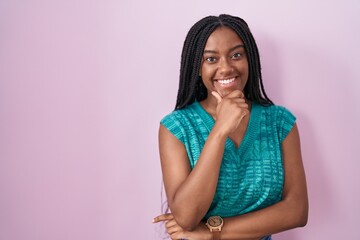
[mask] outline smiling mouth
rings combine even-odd
[[[235,77],[228,79],[223,79],[215,80],[222,85],[226,85],[230,84],[235,81]]]

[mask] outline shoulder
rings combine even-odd
[[[163,126],[167,129],[182,142],[184,142],[188,131],[192,129],[194,118],[194,104],[192,104],[182,109],[178,109],[173,111],[162,118],[160,122]]]
[[[187,121],[192,114],[193,114],[196,103],[194,103],[182,109],[177,109],[166,115],[162,118],[160,122],[164,125],[171,123],[175,123],[176,122],[180,123],[184,121]]]
[[[293,127],[295,125],[296,119],[295,115],[289,110],[286,107],[278,105],[273,105],[267,106],[255,105],[260,109],[261,115],[261,120],[265,124],[266,128],[273,129],[277,132],[280,142],[282,142],[286,137]]]
[[[166,115],[162,118],[160,122],[163,124],[165,124],[171,122],[177,122],[182,120],[180,119],[186,118],[187,115],[189,115],[189,107],[187,107],[183,109],[178,109],[171,112]]]

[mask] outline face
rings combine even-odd
[[[201,76],[208,91],[208,96],[211,96],[211,91],[216,91],[223,97],[224,97],[234,90],[238,90],[243,91],[248,79],[248,63],[243,41],[240,38],[233,30],[227,27],[219,27],[209,37],[206,43],[203,55],[201,70]]]

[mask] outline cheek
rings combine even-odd
[[[202,75],[206,74],[208,71],[208,67],[203,64],[202,63],[201,70]]]
[[[210,81],[211,80],[213,76],[215,71],[211,68],[207,67],[202,67],[201,71],[201,75],[203,79],[203,80],[208,81]]]
[[[241,73],[242,73],[243,77],[245,77],[247,79],[249,74],[249,70],[247,62],[246,64],[243,64],[238,68]]]
[[[240,67],[238,68],[242,70],[240,71],[247,72],[248,72],[248,67],[249,69],[247,60],[242,61],[244,62],[239,63],[238,67]]]
[[[210,90],[214,88],[213,83],[213,82],[208,79],[210,78],[204,78],[202,75],[202,82],[207,89],[211,89]]]

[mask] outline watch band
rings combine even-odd
[[[220,240],[221,238],[221,231],[215,230],[212,231],[213,235],[213,240]]]

